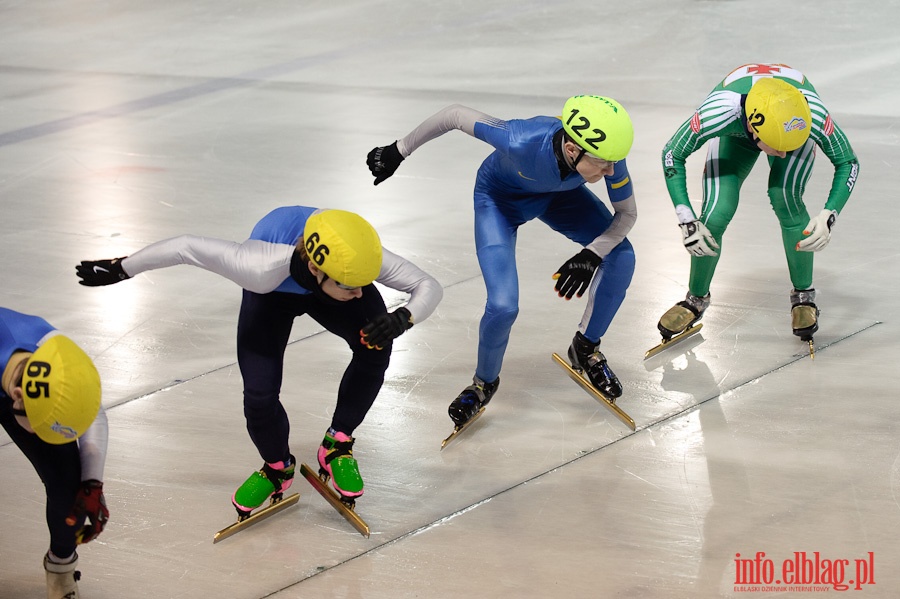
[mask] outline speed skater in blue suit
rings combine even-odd
[[[610,98],[598,96],[577,96],[567,99],[561,117],[539,116],[527,119],[502,120],[461,105],[448,106],[423,122],[406,136],[389,145],[372,149],[366,161],[377,185],[393,175],[403,160],[425,143],[455,128],[492,145],[494,149],[478,170],[474,193],[476,252],[487,290],[486,308],[480,322],[477,364],[473,381],[451,403],[448,414],[459,428],[491,400],[498,388],[502,362],[519,308],[519,288],[515,252],[518,226],[536,218],[583,247],[553,274],[557,294],[567,300],[587,294],[587,306],[567,353],[573,367],[583,371],[595,387],[612,400],[622,395],[622,386],[598,347],[625,297],[636,264],[633,247],[626,237],[638,217],[633,189],[625,160],[633,141],[633,125],[623,106]],[[613,213],[585,184],[605,181]]]

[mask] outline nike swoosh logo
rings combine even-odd
[[[95,274],[102,272],[111,272],[103,267],[95,266],[94,265],[93,270]]]
[[[534,181],[536,181],[536,179],[530,178],[526,176],[520,171],[518,171],[518,175],[523,178],[527,180]]]

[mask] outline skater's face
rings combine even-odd
[[[569,165],[575,164],[575,170],[589,183],[595,183],[607,176],[611,176],[614,172],[615,162],[601,159],[585,153],[578,159],[583,151],[581,147],[574,143],[566,141],[563,147]]]
[[[9,379],[11,382],[3,389],[13,401],[13,409],[16,421],[22,428],[31,433],[35,433],[25,413],[24,400],[24,396],[22,388],[22,380],[25,367],[27,363],[27,359],[23,359],[9,367],[14,368]]]
[[[348,301],[358,298],[362,296],[362,288],[358,287],[349,287],[341,284],[330,278],[326,278],[325,273],[316,267],[312,262],[307,262],[310,271],[316,278],[323,292],[333,299],[340,301]]]
[[[752,127],[748,123],[748,130],[759,149],[769,156],[781,158],[786,158],[786,152],[776,150],[759,139]]]

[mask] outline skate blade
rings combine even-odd
[[[579,373],[572,368],[568,362],[557,354],[553,352],[552,356],[553,360],[563,368],[570,377],[599,402],[606,407],[618,418],[633,431],[636,430],[635,422],[631,417],[597,389]]]
[[[346,505],[342,502],[338,493],[326,485],[326,483],[308,466],[302,462],[300,470],[301,473],[316,491],[356,529],[361,534],[368,539],[370,535],[369,526],[356,514],[354,510]]]
[[[702,323],[697,323],[681,333],[672,337],[668,340],[664,340],[658,345],[645,352],[644,360],[645,360],[682,341],[686,340],[699,332],[702,327]]]
[[[441,450],[447,446],[450,442],[470,427],[482,415],[486,408],[484,405],[464,425],[455,427],[453,432],[441,442]]]
[[[295,504],[299,501],[300,493],[295,493],[287,497],[260,509],[245,519],[237,522],[217,532],[214,536],[213,543],[217,543],[269,517],[274,515]]]
[[[814,342],[812,338],[811,337],[808,341],[810,358],[813,360],[815,359],[815,347]]]

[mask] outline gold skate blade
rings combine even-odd
[[[664,350],[674,345],[691,337],[698,332],[699,332],[702,327],[702,323],[697,323],[668,340],[664,340],[658,345],[645,352],[644,360],[647,359],[658,354]]]
[[[236,522],[225,528],[217,532],[214,536],[214,544],[229,537],[246,528],[280,512],[298,502],[300,497],[299,493],[295,493],[287,497],[260,509],[244,520]]]
[[[633,419],[613,402],[598,390],[587,380],[570,366],[568,362],[557,354],[553,352],[552,356],[553,360],[563,368],[570,377],[599,402],[610,410],[617,417],[633,431],[637,429]]]
[[[454,439],[470,427],[482,415],[486,408],[485,406],[482,406],[477,413],[470,418],[464,425],[455,427],[453,432],[445,439],[441,442],[441,450],[449,444]]]
[[[808,341],[809,347],[809,353],[812,360],[816,359],[815,358],[815,347],[814,342],[812,338],[811,337]]]
[[[301,473],[316,491],[356,529],[361,534],[368,539],[370,535],[369,526],[349,507],[342,502],[337,492],[328,487],[324,481],[308,466],[302,462],[300,470]]]

